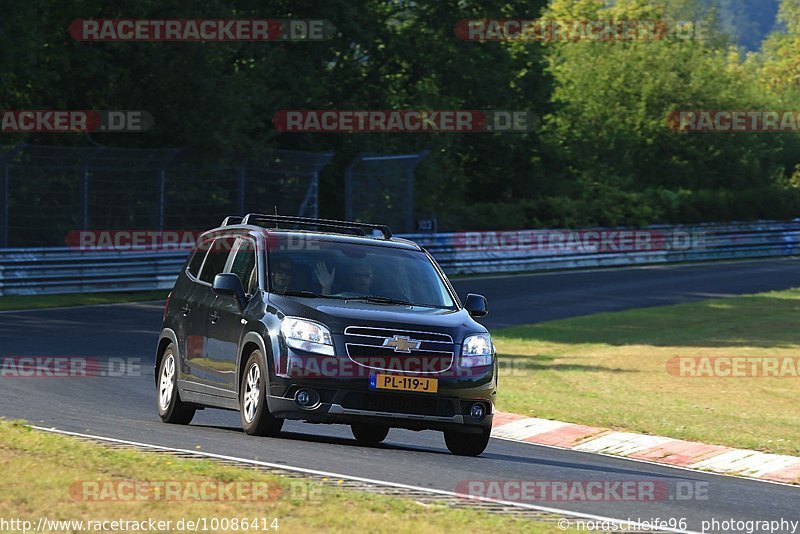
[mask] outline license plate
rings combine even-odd
[[[438,380],[434,378],[417,377],[377,374],[371,374],[369,384],[371,389],[381,389],[407,391],[423,393],[436,393],[438,390]]]

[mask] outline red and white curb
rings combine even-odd
[[[604,454],[697,470],[792,484],[800,484],[800,457],[788,456],[680,440],[664,437],[617,431],[545,419],[531,418],[504,412],[496,412],[493,419],[492,437],[565,449]]]

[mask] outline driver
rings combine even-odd
[[[274,263],[271,270],[273,291],[280,294],[285,293],[288,289],[288,287],[292,280],[293,263],[291,259],[287,258],[281,258]]]

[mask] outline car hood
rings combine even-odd
[[[271,295],[269,301],[286,314],[310,319],[325,324],[333,334],[341,334],[347,326],[368,326],[448,333],[455,339],[460,338],[464,333],[485,332],[488,331],[473,319],[466,310],[452,310],[413,306],[378,304],[361,301],[351,301],[327,299],[316,299]]]

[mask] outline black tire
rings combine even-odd
[[[390,428],[386,425],[367,423],[353,423],[351,426],[351,431],[356,440],[361,443],[371,445],[376,445],[382,442],[387,436]]]
[[[490,430],[487,429],[478,434],[465,433],[454,431],[444,431],[444,436],[446,445],[450,452],[456,455],[463,456],[478,456],[483,453],[487,446],[490,438]]]
[[[190,423],[194,416],[196,408],[181,401],[177,384],[178,366],[174,344],[170,343],[165,349],[159,366],[156,401],[160,418],[164,423],[186,425]]]
[[[240,406],[240,413],[243,429],[248,435],[259,436],[277,436],[280,432],[283,425],[283,419],[275,418],[269,411],[266,401],[266,388],[267,378],[263,355],[257,350],[252,352],[246,362],[240,386],[239,396]],[[253,408],[252,402],[256,402]]]

